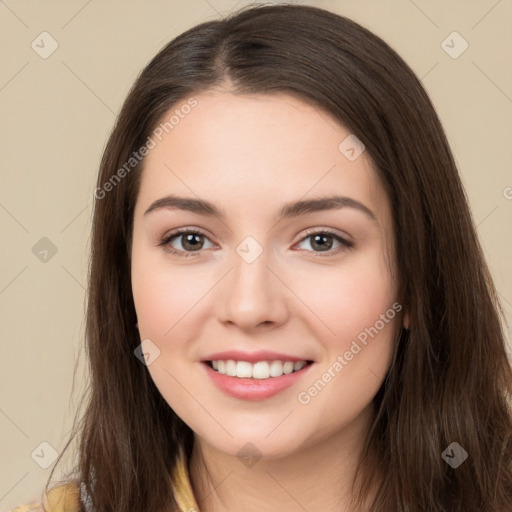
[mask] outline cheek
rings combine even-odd
[[[196,273],[191,281],[191,273],[177,267],[173,269],[165,262],[165,255],[161,255],[143,248],[134,247],[132,258],[132,289],[141,337],[156,339],[160,343],[173,337],[172,336],[187,319],[187,314],[200,300],[206,291],[206,280]]]
[[[189,365],[192,355],[187,352],[189,340],[199,336],[199,322],[195,321],[199,310],[198,303],[206,291],[202,289],[206,286],[200,279],[191,283],[190,274],[176,268],[173,270],[165,263],[165,259],[148,250],[134,246],[132,257],[132,289],[141,340],[150,339],[158,348],[161,354],[147,367],[152,379],[162,395],[179,416],[188,418],[192,410],[190,396],[191,388],[187,383],[190,379],[190,369]],[[200,416],[200,411],[195,411],[192,415]]]
[[[321,321],[326,330],[326,337],[342,347],[346,341],[356,336],[363,330],[373,325],[395,302],[396,283],[392,280],[389,270],[383,262],[378,251],[372,252],[368,251],[364,256],[350,257],[336,268],[332,267],[319,268],[315,273],[314,279],[305,275],[302,279],[294,281],[301,287],[297,294],[301,297],[306,297],[305,303]]]
[[[180,310],[183,305],[183,297],[180,302],[179,295],[176,291],[180,284],[174,280],[166,280],[161,274],[157,274],[154,269],[140,269],[135,261],[132,272],[133,294],[138,321],[139,329],[141,337],[158,339],[163,338],[169,329],[171,329],[175,321],[174,317],[179,314]]]
[[[396,285],[380,253],[376,250],[346,261],[336,272],[331,271],[316,275],[315,286],[308,295],[311,301],[309,305],[329,328],[321,339],[327,353],[319,372],[319,376],[306,383],[298,400],[309,414],[322,417],[322,422],[317,426],[319,431],[357,415],[369,404],[381,385],[391,362],[394,345],[394,331],[401,307],[396,302]]]

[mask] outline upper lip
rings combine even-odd
[[[290,354],[279,353],[272,351],[263,350],[249,353],[235,350],[230,350],[232,351],[216,352],[202,359],[202,361],[230,360],[241,361],[246,361],[252,363],[260,361],[271,361],[276,360],[296,362],[301,361],[310,361],[311,359],[289,355]]]

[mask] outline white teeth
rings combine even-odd
[[[306,362],[304,361],[299,361],[294,364],[294,371],[297,371],[303,368],[306,364]]]
[[[289,374],[293,372],[294,367],[294,363],[288,361],[284,363],[283,368],[283,373],[285,374]]]
[[[222,360],[211,361],[213,369],[218,371],[219,373],[234,377],[243,378],[266,379],[273,377],[278,377],[289,374],[295,371],[298,371],[305,367],[307,363],[306,361],[300,361],[294,362],[288,361],[284,362],[276,360],[272,361],[260,361],[253,364],[245,361]]]
[[[282,361],[272,361],[270,365],[270,376],[273,377],[278,377],[282,375],[283,373],[283,366],[281,362]]]
[[[238,361],[236,364],[236,376],[241,378],[248,377],[248,378],[252,377],[252,366],[250,363],[242,361]]]
[[[254,364],[252,371],[252,377],[258,379],[268,379],[270,376],[270,368],[269,363],[265,361],[261,361]]]
[[[233,360],[229,360],[227,361],[226,362],[226,375],[231,376],[236,376],[237,374],[237,365],[235,361]]]

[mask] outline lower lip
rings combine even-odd
[[[228,376],[220,373],[214,370],[206,363],[202,363],[209,377],[218,388],[230,396],[241,399],[250,400],[262,400],[273,396],[293,385],[305,375],[313,365],[313,363],[307,365],[300,370],[289,374],[278,377],[271,377],[267,379],[241,378]]]

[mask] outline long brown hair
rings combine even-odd
[[[384,475],[371,510],[382,512],[504,512],[512,510],[512,374],[502,327],[503,314],[476,235],[466,197],[443,129],[425,90],[410,68],[384,41],[351,20],[308,5],[247,6],[223,20],[207,22],[190,29],[166,45],[143,70],[130,91],[108,141],[100,166],[94,212],[86,330],[86,344],[90,365],[90,388],[87,393],[85,413],[75,428],[80,440],[76,478],[88,493],[95,510],[121,512],[179,510],[168,482],[180,447],[191,455],[194,433],[171,409],[155,386],[145,366],[133,354],[140,342],[130,282],[130,255],[133,215],[144,159],[128,168],[124,164],[144,145],[164,113],[176,105],[212,87],[227,84],[235,94],[287,92],[330,113],[363,142],[392,204],[401,303],[410,314],[410,330],[402,330],[387,377],[374,399],[375,416],[360,463],[353,501],[357,511],[380,471]],[[441,455],[455,441],[468,453],[468,458],[454,470]],[[112,178],[124,166],[122,179]]]

